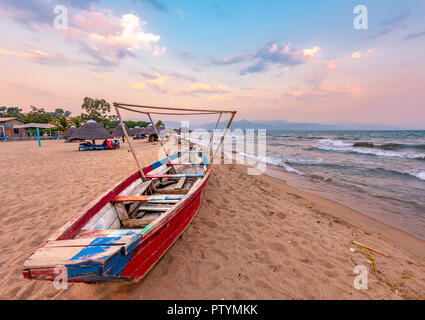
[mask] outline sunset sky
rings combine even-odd
[[[425,129],[425,0],[401,0],[266,1],[228,0],[224,1],[142,0],[115,1],[109,0],[88,1],[76,0],[0,0],[0,105],[21,107],[25,112],[32,105],[50,110],[61,107],[79,115],[83,98],[87,96],[122,102],[164,106],[237,109],[238,119],[261,120],[281,119],[298,122],[320,122],[324,123],[355,122],[393,125],[404,128]],[[354,7],[360,4],[368,7],[368,30],[357,30],[353,27]],[[54,27],[54,7],[59,4],[68,8],[68,28],[59,30]],[[126,113],[125,118],[138,118]]]

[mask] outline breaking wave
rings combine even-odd
[[[314,147],[317,149],[327,151],[335,151],[350,152],[362,154],[391,157],[396,157],[408,159],[425,160],[425,152],[409,151],[407,149],[425,150],[425,145],[407,145],[391,143],[383,144],[380,145],[369,142],[362,142],[352,143],[344,142],[337,140],[325,139],[318,142],[321,146]],[[404,151],[400,150],[404,149]]]
[[[303,176],[307,175],[291,166],[283,159],[273,156],[256,156],[248,154],[241,152],[239,155],[253,159],[257,160],[258,161],[264,162],[267,164],[283,167],[286,171],[295,173]]]

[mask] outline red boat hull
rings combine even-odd
[[[68,282],[95,282],[123,280],[138,281],[143,278],[187,228],[199,210],[207,182],[211,173],[211,169],[209,166],[204,176],[176,206],[164,219],[136,234],[137,240],[127,254],[116,257],[113,267],[108,268],[104,266],[100,267],[98,272],[87,274],[83,269],[80,273],[77,268],[72,267],[72,271],[77,273],[68,278]],[[80,233],[82,229],[100,210],[134,182],[140,178],[140,172],[136,172],[111,189],[89,205],[79,214],[39,247],[40,248],[50,241],[74,239]],[[43,269],[23,269],[23,277],[30,279],[54,280],[57,275],[52,267]],[[161,160],[142,169],[145,175],[160,165]],[[95,234],[100,231],[94,230],[89,232]]]

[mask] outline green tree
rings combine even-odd
[[[67,120],[65,116],[61,116],[63,117],[56,118],[54,123],[57,127],[57,130],[62,132],[63,134],[66,131],[69,126]]]
[[[46,112],[43,108],[38,108],[34,106],[30,106],[31,111],[29,113],[25,114],[20,118],[26,122],[35,123],[48,123],[52,121],[54,119],[51,114]]]
[[[111,130],[119,124],[117,116],[109,114],[111,110],[111,107],[109,103],[103,99],[94,99],[89,97],[85,97],[81,108],[88,113],[87,114],[83,113],[81,115],[81,120],[88,120],[92,119],[103,125],[107,130]]]
[[[159,127],[160,126],[165,126],[165,124],[160,120],[158,121],[157,121],[155,125]]]
[[[112,131],[115,127],[119,125],[119,121],[116,115],[110,115],[105,119],[100,122],[108,131]]]
[[[108,114],[110,113],[111,109],[111,107],[109,103],[103,99],[95,99],[87,97],[85,97],[82,105],[82,109],[87,112],[86,116],[90,119],[97,120],[95,121],[101,122],[106,119],[108,118]]]
[[[148,122],[144,121],[132,121],[128,120],[130,121],[124,121],[124,122],[127,126],[129,128],[133,128],[137,126],[140,127],[146,127],[150,124]]]
[[[80,114],[80,116],[72,117],[71,120],[74,125],[78,128],[81,126],[81,120],[82,122],[81,116]]]
[[[9,107],[6,109],[6,113],[10,115],[17,115],[21,114],[22,110],[21,108],[17,107]]]

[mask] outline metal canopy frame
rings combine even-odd
[[[132,142],[129,137],[127,130],[125,126],[119,109],[121,109],[133,112],[144,114],[148,116],[156,134],[159,138],[159,134],[152,118],[151,114],[184,116],[189,115],[204,115],[219,114],[219,116],[215,127],[213,131],[208,148],[211,146],[213,139],[214,132],[217,128],[219,124],[223,114],[230,114],[230,118],[228,122],[225,130],[221,138],[220,142],[212,156],[210,163],[212,166],[215,155],[218,151],[223,143],[224,139],[235,116],[238,111],[218,110],[197,109],[189,108],[161,107],[153,106],[147,106],[114,102],[113,105],[115,109],[125,136],[129,144],[129,146],[139,170],[143,181],[147,181],[147,179],[138,160],[134,150]],[[159,140],[161,146],[171,163],[169,156],[161,140]],[[152,109],[153,111],[143,111],[139,109]],[[178,112],[161,112],[166,110],[175,111],[180,111]],[[173,166],[172,169],[175,173],[175,169]],[[159,109],[161,111],[154,111]]]

